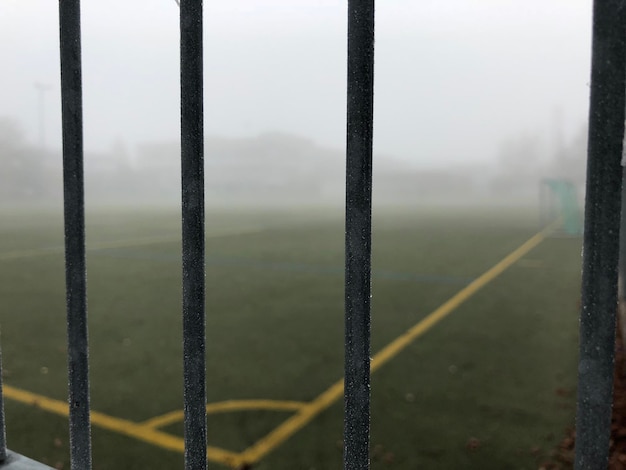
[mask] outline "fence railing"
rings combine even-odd
[[[576,470],[606,468],[608,460],[613,374],[617,267],[622,177],[620,161],[624,134],[626,78],[626,0],[595,0],[593,14],[593,40],[587,186],[585,218],[576,447]],[[374,50],[374,0],[348,0],[348,42],[346,183],[345,386],[344,469],[369,469],[370,390],[370,288]],[[203,75],[202,0],[180,0],[182,209],[184,416],[185,469],[207,469],[205,330]],[[90,428],[83,159],[80,0],[60,0],[60,29],[66,282],[71,469],[88,470],[92,466]],[[0,467],[10,469],[49,468],[7,450],[0,379]]]

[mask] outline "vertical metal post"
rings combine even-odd
[[[2,374],[2,355],[0,349],[0,463],[6,460],[7,456],[6,433],[5,421],[4,408],[3,391],[2,386],[3,379]]]
[[[180,0],[181,73],[181,152],[182,174],[183,303],[184,393],[185,469],[198,470],[207,468],[206,378],[205,335],[205,262],[204,209],[204,150],[203,127],[203,59],[202,0]]]
[[[83,151],[82,83],[80,15],[80,0],[59,0],[60,31],[63,161],[66,284],[68,346],[70,448],[71,464],[72,470],[89,470],[91,465],[90,407],[89,392],[87,314],[84,200]]]
[[[606,469],[608,464],[612,398],[617,278],[619,243],[622,170],[620,163],[624,130],[626,79],[626,0],[595,0],[593,10],[592,64],[585,216],[582,292],[582,307],[580,325],[580,357],[579,370],[575,470]]]
[[[348,0],[348,66],[347,89],[347,144],[346,167],[346,229],[345,242],[346,246],[345,301],[345,391],[344,440],[344,470],[363,470],[369,468],[370,394],[370,325],[372,167],[374,48],[374,0]]]

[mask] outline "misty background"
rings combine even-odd
[[[380,203],[534,202],[537,198],[540,178],[568,178],[583,187],[585,168],[591,37],[591,0],[450,0],[384,0],[377,4],[374,145],[374,198]],[[346,2],[341,0],[233,0],[205,3],[205,123],[207,204],[234,203],[344,203],[346,84]],[[180,187],[178,11],[174,0],[111,0],[107,2],[82,1],[85,165],[87,203],[179,204]],[[0,0],[0,202],[11,204],[21,202],[54,203],[62,200],[61,131],[57,2],[46,0]]]

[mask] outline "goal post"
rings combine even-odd
[[[543,178],[540,183],[540,222],[543,227],[555,220],[560,218],[563,222],[560,233],[571,236],[576,236],[581,235],[583,230],[582,215],[579,206],[576,187],[572,181],[564,179],[548,178]]]

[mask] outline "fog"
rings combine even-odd
[[[364,235],[363,213],[352,218],[363,239],[345,238],[346,52],[347,0],[204,0],[205,169],[206,231],[185,228],[181,241],[180,105],[178,8],[175,0],[82,0],[84,128],[86,226],[64,217],[58,14],[56,0],[0,0],[0,314],[4,387],[10,448],[59,469],[70,467],[63,420],[68,410],[91,408],[96,465],[106,468],[181,468],[184,432],[204,419],[183,403],[183,371],[206,367],[209,459],[230,468],[340,468],[344,448],[340,404],[344,387],[344,345],[361,352],[370,347],[370,303],[372,373],[393,359],[397,363],[373,380],[371,460],[374,468],[527,468],[568,454],[560,436],[574,421],[580,288],[580,216],[576,202],[584,190],[591,45],[591,0],[377,0],[375,72],[372,241]],[[85,322],[85,285],[88,291],[91,399],[65,401],[67,359],[86,359]],[[558,216],[564,221],[558,239],[537,247],[550,231],[528,236]],[[206,366],[202,361],[200,312],[206,303]],[[206,235],[206,249],[199,250],[198,235]],[[66,300],[71,339],[66,343]],[[344,318],[368,322],[354,328]],[[87,235],[81,252],[80,229]]]
[[[591,4],[590,0],[474,0],[435,1],[391,0],[377,3],[374,162],[374,194],[376,203],[532,202],[537,198],[539,181],[545,177],[569,178],[580,186],[584,179],[585,130],[589,87]],[[236,0],[205,3],[205,116],[207,204],[285,203],[342,204],[345,150],[346,6],[342,0]],[[86,2],[82,4],[85,149],[88,203],[179,203],[179,149],[178,12],[175,0]],[[4,203],[61,201],[61,141],[57,2],[38,0],[3,0],[0,4],[0,104],[0,198]]]

